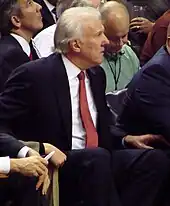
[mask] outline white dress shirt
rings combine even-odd
[[[0,157],[0,173],[4,173],[5,174],[9,173],[10,169],[10,158],[8,157]],[[18,35],[11,33],[12,36],[18,41],[22,48],[25,53],[29,56],[30,54],[30,47],[27,41],[22,37]],[[21,158],[25,157],[29,149],[29,147],[25,146],[19,151],[18,156],[18,158]]]
[[[46,28],[36,35],[34,39],[33,39],[35,44],[35,48],[36,47],[38,51],[37,53],[40,59],[42,57],[46,57],[48,56],[54,52],[54,35],[56,27],[56,24],[53,25]]]
[[[51,13],[55,22],[56,22],[56,15],[51,11],[56,7],[54,6],[46,0],[43,0],[47,7]]]
[[[62,56],[62,57],[66,70],[68,78],[70,90],[71,99],[72,115],[72,149],[81,149],[85,148],[85,143],[86,133],[83,127],[82,122],[80,115],[79,98],[79,80],[77,76],[82,71],[69,60],[63,55]],[[96,128],[97,116],[97,112],[92,93],[91,91],[89,79],[88,80],[87,76],[85,72],[85,82],[87,98],[89,108],[92,119],[95,126]]]
[[[10,159],[7,155],[7,157],[0,157],[0,173],[8,174],[10,171]],[[24,158],[26,155],[29,149],[29,147],[25,146],[19,151],[18,156],[18,158]]]

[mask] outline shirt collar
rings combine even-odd
[[[21,46],[24,52],[29,56],[30,56],[30,47],[28,42],[22,37],[16,34],[12,33],[11,32],[11,36],[13,36],[18,42]]]
[[[52,10],[56,7],[54,6],[46,0],[43,0],[50,12],[52,12]]]
[[[117,59],[121,58],[121,56],[125,54],[125,46],[127,45],[123,45],[123,46],[120,51],[116,52],[118,53],[105,52],[105,53],[104,57],[111,61],[114,60],[112,61],[117,61]]]
[[[81,71],[78,67],[71,62],[66,56],[62,55],[61,54],[63,62],[66,69],[67,75],[69,80],[76,78]]]

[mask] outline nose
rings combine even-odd
[[[109,44],[109,41],[104,33],[103,34],[103,45]]]
[[[34,3],[36,7],[36,9],[39,13],[41,11],[42,7],[41,5],[35,2]]]

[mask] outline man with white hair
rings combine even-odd
[[[112,182],[110,155],[107,150],[110,146],[111,141],[107,125],[103,124],[107,119],[105,112],[108,112],[105,101],[103,101],[97,107],[100,107],[100,118],[97,118],[97,109],[94,103],[92,92],[90,86],[90,77],[93,82],[93,89],[97,92],[98,88],[95,82],[99,77],[95,75],[93,70],[88,72],[88,79],[86,69],[101,63],[103,56],[104,46],[108,41],[104,34],[104,29],[102,25],[99,12],[95,9],[91,7],[77,7],[66,11],[58,21],[55,37],[56,49],[63,54],[54,54],[49,57],[34,61],[33,64],[26,64],[14,71],[6,85],[8,89],[4,92],[0,98],[0,113],[6,111],[0,118],[0,133],[2,137],[9,138],[9,130],[19,139],[26,140],[34,140],[39,139],[40,142],[47,142],[54,145],[67,154],[67,160],[61,168],[59,177],[60,189],[60,206],[67,205],[104,206],[109,205]],[[82,113],[80,115],[79,94],[79,80],[81,83],[81,109]],[[102,125],[97,135],[96,127],[97,121],[99,127]],[[119,205],[116,201],[116,191],[113,194],[115,204]],[[85,84],[87,88],[87,97],[84,88]],[[102,72],[99,68],[98,72],[99,76]],[[101,98],[96,94],[96,98]],[[10,125],[5,123],[10,122]],[[88,102],[90,106],[88,109]]]
[[[37,49],[37,53],[39,57],[39,58],[48,56],[54,52],[54,35],[56,27],[56,24],[52,24],[54,25],[50,26],[43,30],[35,36],[34,40],[35,46]],[[79,7],[92,6],[97,8],[99,6],[100,2],[99,0],[60,0],[57,2],[56,9],[56,14],[58,18],[59,18],[62,13],[63,12],[67,9],[73,7]]]
[[[6,89],[0,96],[0,135],[5,134],[7,139],[9,131],[18,138],[36,140],[53,144],[67,154],[67,160],[59,170],[60,202],[60,206],[66,205],[101,206],[137,206],[152,206],[159,196],[159,192],[162,191],[169,175],[169,161],[162,151],[152,150],[122,150],[122,140],[114,138],[109,130],[112,123],[110,115],[105,98],[105,90],[106,82],[104,72],[101,67],[97,65],[102,63],[105,45],[109,43],[104,33],[104,28],[102,24],[100,12],[91,7],[77,7],[66,10],[59,18],[55,34],[55,48],[56,52],[48,57],[37,60],[21,66],[11,75],[6,85]],[[120,197],[116,194],[118,189]]]

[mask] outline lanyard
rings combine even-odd
[[[119,61],[119,65],[118,74],[117,76],[116,65],[117,59],[114,60],[115,67],[115,71],[113,71],[113,69],[108,59],[106,58],[108,65],[112,73],[114,80],[115,86],[115,90],[119,89],[118,88],[118,84],[120,76],[121,70],[121,57],[119,57],[118,59]]]

